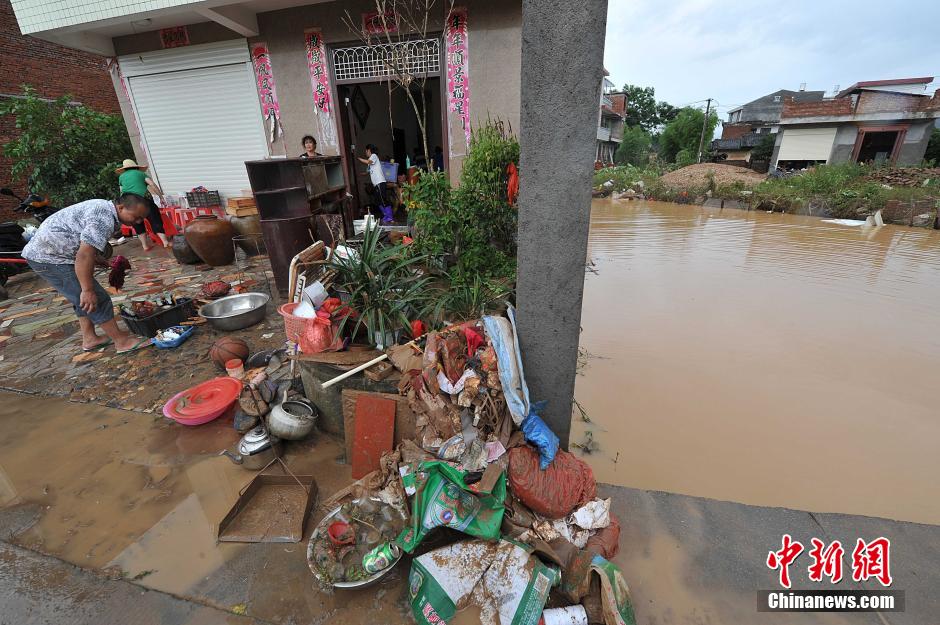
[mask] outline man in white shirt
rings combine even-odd
[[[84,352],[96,351],[113,342],[119,354],[127,353],[148,345],[150,338],[142,340],[117,327],[111,297],[94,278],[95,255],[104,251],[109,239],[115,234],[121,224],[129,225],[140,224],[151,210],[145,199],[132,193],[126,193],[116,202],[100,199],[89,200],[59,210],[41,224],[23,250],[22,255],[36,274],[45,280],[73,305],[79,324]],[[102,337],[96,333],[95,326],[100,326],[107,336]]]
[[[387,184],[377,152],[377,147],[373,144],[368,144],[365,150],[366,158],[359,158],[360,162],[367,165],[374,192],[377,198],[379,207],[383,214],[383,220],[387,222],[393,221],[393,211],[387,200]]]

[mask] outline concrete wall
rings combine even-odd
[[[904,141],[899,152],[897,162],[898,165],[919,165],[923,159],[927,148],[934,125],[934,120],[927,120],[912,123],[908,130]]]
[[[140,53],[162,49],[161,40],[159,30],[154,30],[136,34],[116,37],[112,39],[117,56]],[[204,22],[186,25],[191,45],[196,45],[234,39],[243,38],[242,36],[214,22]]]
[[[858,131],[857,126],[850,124],[845,124],[838,127],[829,160],[829,164],[836,163],[842,163],[851,160],[853,150],[857,139]]]
[[[803,91],[779,90],[741,106],[740,117],[735,123],[762,121],[779,121],[784,102],[788,97],[797,102],[804,102],[819,101],[823,99],[825,92],[821,91]],[[780,101],[775,102],[774,97],[779,97]]]

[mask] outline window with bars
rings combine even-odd
[[[400,68],[415,76],[436,76],[441,74],[441,42],[436,39],[425,39],[382,44],[334,49],[332,53],[334,73],[334,78],[337,83],[395,76]]]

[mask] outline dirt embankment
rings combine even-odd
[[[728,185],[739,182],[749,186],[755,186],[764,180],[766,176],[745,168],[730,165],[711,163],[702,163],[681,168],[663,175],[661,179],[663,183],[673,188],[705,187],[709,182],[709,174],[713,175],[716,185]]]

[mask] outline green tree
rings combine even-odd
[[[759,144],[752,149],[751,156],[752,161],[769,161],[772,155],[776,139],[776,134],[771,133],[763,136]]]
[[[940,164],[940,129],[934,128],[928,143],[924,158],[926,161],[931,161],[936,165]]]
[[[0,115],[12,115],[19,135],[4,146],[4,154],[12,160],[11,174],[13,178],[28,177],[32,191],[47,195],[54,205],[64,206],[92,198],[112,198],[118,193],[117,177],[114,170],[122,160],[132,155],[132,148],[123,120],[119,115],[105,114],[82,105],[72,104],[69,95],[51,101],[40,97],[32,87],[24,85],[22,97],[7,99],[0,107]]]
[[[640,126],[624,127],[622,142],[615,153],[615,162],[620,165],[630,164],[639,167],[643,167],[648,163],[651,144],[651,137],[649,133]]]
[[[664,161],[672,163],[677,162],[677,157],[681,151],[686,151],[683,161],[688,161],[690,154],[693,163],[697,156],[703,124],[705,120],[704,111],[696,108],[687,107],[680,110],[674,119],[668,123],[661,134],[659,142],[660,154]],[[703,149],[711,142],[718,121],[717,112],[711,111],[705,130]]]
[[[630,126],[638,126],[649,132],[653,132],[674,118],[679,109],[663,101],[657,102],[655,98],[655,91],[653,87],[640,87],[635,85],[625,84],[623,90],[627,96],[627,107],[625,115],[625,125]]]

